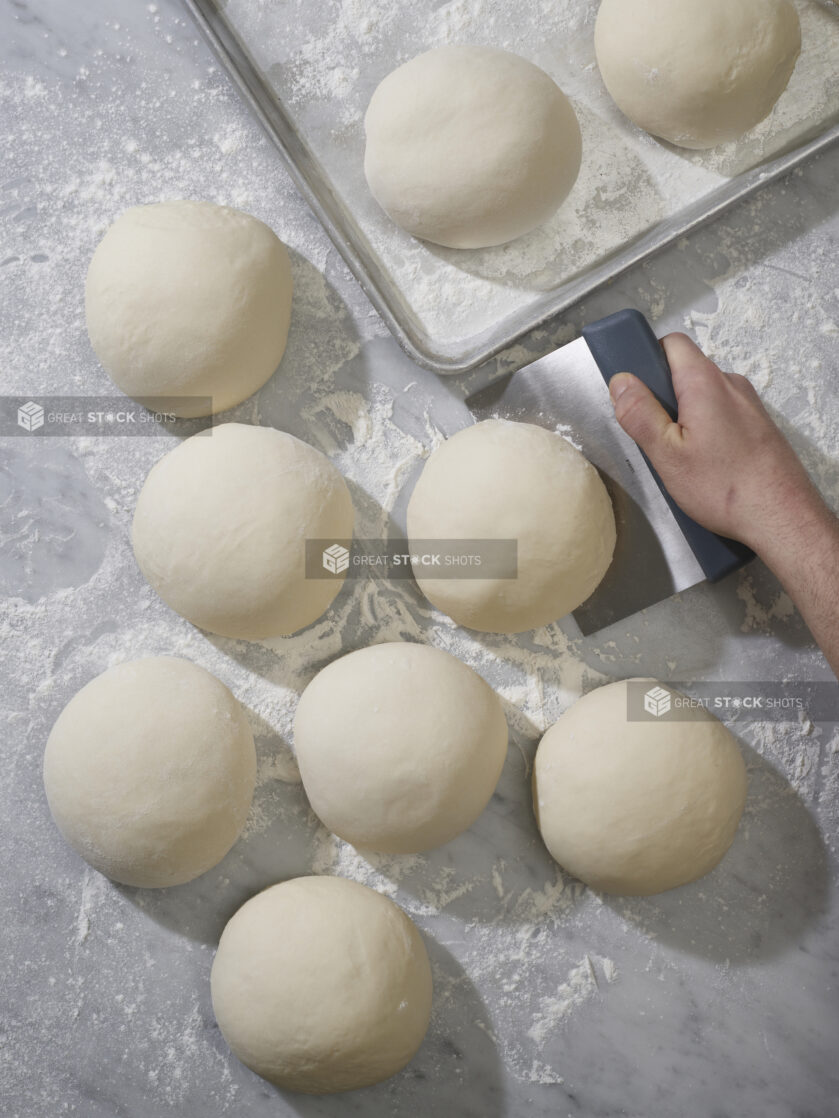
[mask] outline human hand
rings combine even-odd
[[[839,520],[825,504],[797,457],[764,408],[753,386],[742,376],[722,372],[687,336],[671,333],[662,342],[671,370],[678,407],[678,422],[673,422],[644,384],[631,374],[621,373],[611,379],[610,390],[618,423],[643,449],[675,501],[688,515],[714,532],[748,543],[775,573],[799,609],[835,674],[839,677]]]
[[[609,384],[617,421],[645,452],[674,500],[690,517],[719,534],[743,541],[759,553],[772,541],[794,531],[802,514],[824,510],[823,503],[796,455],[763,406],[752,384],[742,375],[723,373],[686,335],[674,333],[661,340],[671,369],[678,410],[678,422],[673,422],[646,386],[630,373],[617,374]]]

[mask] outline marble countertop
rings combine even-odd
[[[699,883],[650,899],[598,897],[558,871],[538,839],[528,801],[528,774],[538,735],[583,687],[627,674],[672,679],[828,679],[827,666],[786,596],[760,563],[714,587],[697,587],[600,636],[575,641],[560,625],[522,640],[466,637],[429,612],[414,587],[345,589],[330,619],[291,639],[252,645],[208,637],[169,612],[145,586],[131,555],[128,533],[136,493],[150,465],[173,444],[165,439],[8,439],[0,447],[0,582],[2,589],[4,779],[0,785],[0,891],[6,928],[0,962],[0,1089],[4,1114],[22,1118],[246,1115],[485,1118],[506,1116],[828,1118],[839,1098],[836,853],[839,812],[839,729],[826,723],[745,724],[737,728],[749,769],[750,799],[736,842],[720,867]],[[413,366],[397,347],[292,185],[281,162],[177,2],[15,0],[0,7],[3,173],[0,191],[0,363],[6,393],[109,393],[109,383],[88,349],[81,287],[88,258],[111,219],[128,204],[180,196],[205,197],[239,206],[267,220],[291,248],[295,282],[294,322],[282,371],[232,418],[281,426],[325,449],[348,475],[366,535],[399,516],[424,445],[464,423],[463,397],[488,371],[444,380]],[[219,932],[239,903],[274,880],[305,872],[341,872],[386,891],[408,910],[425,934],[434,967],[435,1010],[427,1041],[407,1069],[381,1086],[343,1096],[312,1098],[282,1094],[231,1057],[213,1020],[207,978]],[[48,815],[39,770],[46,736],[61,707],[82,684],[119,659],[162,651],[186,655],[220,675],[250,710],[260,757],[259,788],[246,834],[219,867],[183,888],[148,892],[114,885],[87,868],[62,843]],[[287,740],[294,696],[318,667],[353,641],[428,639],[463,656],[497,686],[508,707],[512,745],[497,793],[474,829],[427,857],[366,859],[325,833],[307,809]],[[828,498],[839,507],[839,150],[832,150],[575,308],[562,324],[528,340],[531,353],[568,339],[585,322],[629,304],[648,313],[658,333],[685,328],[721,362],[751,376]],[[498,363],[521,362],[520,349]]]

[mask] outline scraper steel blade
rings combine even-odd
[[[478,420],[496,417],[537,424],[567,436],[598,469],[612,498],[617,528],[617,544],[612,564],[595,593],[572,614],[584,636],[592,634],[705,579],[705,575],[634,441],[617,424],[606,384],[585,340],[580,338],[484,388],[466,401]]]

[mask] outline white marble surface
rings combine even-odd
[[[697,588],[610,632],[574,645],[557,625],[531,639],[468,639],[429,613],[413,587],[347,588],[326,620],[287,642],[253,645],[208,638],[174,616],[146,589],[132,561],[127,530],[144,472],[172,443],[156,440],[17,440],[0,446],[0,584],[2,591],[4,765],[0,817],[4,949],[0,955],[0,1094],[3,1114],[18,1116],[325,1115],[566,1116],[825,1118],[836,1113],[837,957],[836,854],[839,738],[835,726],[741,727],[751,781],[747,813],[731,853],[707,880],[653,899],[600,898],[562,876],[538,841],[528,801],[528,766],[540,731],[584,685],[631,673],[677,678],[828,678],[828,668],[773,579],[759,565],[715,588]],[[266,219],[291,245],[296,285],[292,335],[282,371],[233,417],[282,426],[326,449],[349,476],[365,535],[398,518],[423,444],[465,422],[461,399],[488,372],[442,381],[410,365],[386,333],[177,2],[7,0],[0,8],[3,180],[0,198],[0,365],[6,392],[109,392],[110,386],[86,344],[81,291],[85,265],[107,222],[126,204],[182,195],[229,201]],[[311,870],[351,874],[393,894],[422,926],[434,964],[436,996],[433,1026],[416,1060],[394,1080],[363,1092],[323,1100],[284,1095],[245,1070],[227,1051],[213,1020],[207,982],[215,942],[226,919],[247,896],[273,880]],[[60,842],[44,802],[39,765],[49,726],[72,693],[110,663],[127,656],[171,651],[189,656],[222,676],[252,712],[260,754],[260,784],[249,829],[222,865],[190,885],[163,892],[116,887],[90,871]],[[507,702],[512,746],[497,794],[473,830],[427,858],[365,860],[327,837],[307,809],[286,744],[294,693],[344,645],[401,636],[454,648],[498,686]],[[718,359],[751,375],[832,502],[839,505],[839,287],[836,150],[576,309],[566,323],[529,341],[537,353],[589,320],[626,304],[649,312],[658,330],[689,328]],[[391,469],[383,474],[370,459],[376,447]]]

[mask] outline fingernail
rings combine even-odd
[[[609,390],[612,401],[616,402],[623,393],[629,386],[629,376],[625,373],[619,373],[612,378],[609,384]]]

